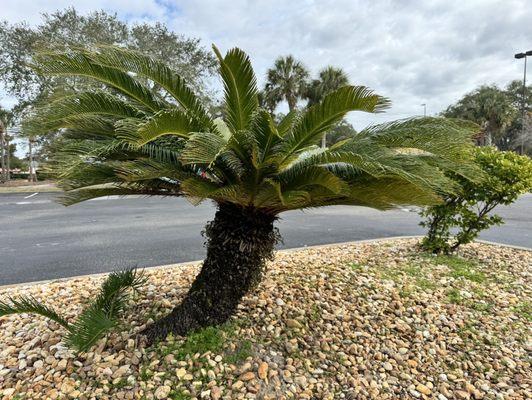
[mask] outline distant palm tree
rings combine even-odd
[[[488,146],[499,140],[504,133],[507,127],[511,124],[515,117],[517,112],[510,99],[506,93],[495,86],[482,86],[476,90],[467,94],[454,105],[451,106],[444,112],[444,116],[452,118],[458,118],[470,120],[479,124],[482,130],[483,138],[483,144]]]
[[[340,68],[329,66],[320,71],[318,79],[314,79],[308,86],[305,96],[308,100],[308,106],[311,106],[320,102],[325,96],[333,91],[349,84],[349,81],[346,73]]]
[[[265,98],[267,98],[276,105],[285,99],[289,107],[289,111],[295,111],[298,100],[304,97],[307,87],[307,82],[309,75],[308,71],[301,62],[295,60],[292,55],[284,57],[279,57],[275,62],[273,67],[267,71],[267,82],[264,90]]]
[[[308,100],[307,106],[309,107],[322,101],[323,98],[328,94],[344,86],[348,85],[349,81],[346,73],[340,68],[329,66],[319,71],[319,78],[312,81],[308,86],[306,90],[305,96]],[[325,148],[327,144],[327,135],[325,132],[322,138],[322,148]]]
[[[452,191],[455,184],[444,175],[447,170],[464,171],[468,166],[466,154],[473,129],[462,122],[437,118],[410,119],[371,127],[327,149],[318,148],[319,139],[350,111],[378,112],[388,107],[389,101],[362,86],[345,86],[325,96],[321,102],[301,112],[291,112],[277,124],[269,112],[259,107],[256,80],[249,58],[239,49],[232,49],[223,56],[215,49],[224,86],[223,119],[213,119],[184,80],[165,65],[142,54],[112,47],[103,47],[94,52],[46,53],[35,57],[34,63],[39,73],[90,77],[102,83],[109,90],[79,92],[59,98],[40,109],[26,125],[26,129],[62,129],[62,142],[58,145],[50,166],[66,191],[63,200],[67,205],[102,196],[135,194],[185,197],[194,203],[209,199],[218,207],[214,219],[205,228],[207,254],[203,266],[185,297],[168,315],[147,328],[143,333],[150,342],[171,332],[183,335],[195,329],[224,322],[234,313],[242,297],[260,281],[267,259],[271,257],[278,237],[274,224],[281,212],[331,205],[362,205],[379,209],[387,209],[406,204],[425,205],[437,202],[440,195]],[[157,96],[144,85],[147,79],[173,96],[173,102]]]

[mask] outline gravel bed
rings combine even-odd
[[[171,338],[145,349],[135,335],[147,322],[169,311],[184,294],[198,270],[197,265],[147,270],[149,284],[133,298],[121,329],[103,340],[89,353],[76,355],[61,344],[62,327],[39,317],[23,315],[0,318],[0,399],[400,399],[532,399],[531,342],[532,284],[531,252],[476,243],[465,247],[457,257],[437,257],[417,252],[417,240],[395,240],[390,241],[333,246],[278,253],[259,288],[245,298],[236,316],[222,327],[205,329],[186,338]],[[97,290],[103,277],[89,277],[37,285],[0,289],[0,298],[31,293],[69,318],[74,318]]]

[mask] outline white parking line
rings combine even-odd
[[[39,194],[37,191],[36,193],[34,193],[23,198],[26,199],[27,199],[35,196]]]
[[[35,201],[24,201],[12,203],[11,204],[21,205],[36,204],[45,204],[52,203],[52,201],[50,200],[39,200]]]

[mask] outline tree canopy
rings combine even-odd
[[[308,87],[309,72],[303,64],[295,59],[291,54],[285,57],[280,57],[275,60],[274,66],[267,71],[267,82],[264,90],[263,99],[266,105],[273,110],[277,104],[284,100],[288,102],[289,111],[294,111],[297,105],[298,100],[304,97]]]
[[[531,113],[532,109],[532,86],[527,86],[525,93],[525,130],[523,138],[522,121],[522,108],[523,90],[522,81],[514,80],[508,84],[506,88],[502,89],[494,85],[488,86],[481,86],[475,90],[465,95],[456,103],[448,107],[442,114],[447,117],[467,119],[478,123],[486,140],[484,144],[493,144],[502,150],[518,150],[522,145],[525,152],[532,152],[532,132],[530,128],[532,121]]]
[[[34,27],[26,23],[10,24],[6,21],[0,22],[0,83],[8,94],[14,96],[21,102],[33,103],[52,94],[60,84],[63,90],[68,90],[86,80],[81,77],[68,80],[70,84],[66,85],[65,76],[46,77],[36,74],[30,65],[32,55],[37,51],[61,51],[78,47],[89,47],[105,44],[140,50],[168,64],[172,70],[176,71],[194,85],[198,93],[206,94],[206,79],[214,72],[215,62],[214,57],[202,47],[198,39],[184,37],[171,31],[164,25],[160,23],[153,24],[141,23],[130,25],[118,19],[117,15],[99,11],[92,12],[85,15],[78,13],[73,7],[50,14],[42,13],[42,22]]]

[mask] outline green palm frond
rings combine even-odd
[[[213,46],[214,51],[220,63],[220,74],[223,80],[225,93],[225,102],[226,122],[229,128],[234,132],[246,129],[249,125],[252,115],[258,106],[258,102],[256,80],[249,58],[242,50],[235,48],[228,51],[224,58],[217,48]]]
[[[106,116],[94,114],[94,115],[81,114],[68,117],[63,119],[58,123],[64,131],[63,137],[69,139],[92,139],[96,140],[104,138],[111,138],[115,136],[115,118]]]
[[[22,296],[16,299],[14,298],[9,298],[8,301],[0,301],[0,317],[13,314],[22,314],[24,313],[41,315],[56,322],[65,328],[70,329],[69,323],[51,308],[46,306],[31,296]]]
[[[318,166],[309,166],[304,168],[293,167],[279,174],[278,179],[283,190],[300,190],[315,186],[320,186],[328,191],[332,194],[338,194],[348,189],[348,187],[345,181],[340,178],[326,169]]]
[[[270,114],[265,110],[259,110],[255,115],[252,121],[250,130],[253,132],[257,145],[259,156],[259,162],[262,164],[271,157],[274,148],[282,139],[278,131],[274,121]]]
[[[422,206],[439,203],[441,199],[436,193],[425,190],[420,190],[418,186],[404,180],[396,178],[385,178],[378,181],[368,178],[361,181],[364,185],[355,186],[351,187],[348,200],[340,202],[340,204],[356,205],[370,207],[382,210],[385,210],[408,205]]]
[[[143,195],[182,196],[195,203],[205,199],[257,208],[274,215],[293,209],[342,204],[386,208],[407,204],[436,203],[440,196],[456,191],[456,185],[448,176],[452,174],[474,177],[475,169],[470,157],[471,139],[477,127],[465,122],[440,118],[414,118],[371,126],[352,137],[327,148],[318,147],[319,140],[351,111],[380,112],[389,106],[389,101],[363,86],[344,86],[332,91],[327,89],[323,100],[302,111],[296,111],[293,95],[304,78],[304,72],[291,57],[280,60],[274,76],[287,90],[281,95],[291,98],[293,110],[277,124],[268,111],[259,107],[256,80],[248,55],[238,49],[229,50],[224,56],[215,48],[225,92],[222,118],[213,119],[181,77],[159,61],[139,53],[103,45],[93,52],[81,51],[48,58],[46,72],[59,74],[78,73],[105,83],[111,90],[69,94],[38,110],[31,121],[36,129],[63,129],[49,166],[66,192],[62,200],[66,205],[106,195]],[[153,86],[175,97],[175,102],[161,103],[156,93],[151,97],[144,90]],[[273,96],[280,86],[274,86],[268,94]]]
[[[85,201],[101,197],[110,196],[143,195],[165,194],[166,195],[181,195],[176,192],[175,193],[171,191],[165,192],[147,187],[143,188],[125,186],[109,185],[110,186],[102,185],[97,185],[93,187],[91,186],[78,189],[72,188],[60,196],[58,200],[62,205],[73,205]]]
[[[79,352],[83,352],[89,349],[108,332],[117,326],[119,318],[124,314],[129,298],[130,291],[137,291],[147,282],[143,272],[136,269],[128,269],[126,270],[111,272],[104,281],[97,296],[81,314],[71,326],[65,340],[66,344]]]
[[[478,127],[470,122],[457,120],[432,117],[426,117],[424,118],[412,118],[371,126],[359,132],[353,140],[354,141],[368,139],[372,142],[388,148],[418,149],[432,154],[444,156],[454,156],[463,152],[462,143],[470,139],[475,133]],[[452,137],[456,140],[450,141],[448,137]]]
[[[111,272],[103,283],[99,294],[94,301],[93,306],[95,309],[103,311],[106,316],[112,318],[117,318],[124,310],[127,304],[129,290],[137,291],[145,284],[147,280],[143,272],[136,269],[128,269],[126,270]]]
[[[298,111],[292,111],[282,118],[282,119],[277,128],[278,131],[280,136],[282,137],[286,134],[291,131],[292,128],[294,123],[297,119],[299,115],[300,115]]]
[[[183,78],[178,75],[163,63],[153,58],[147,56],[139,52],[111,46],[100,46],[96,52],[90,54],[91,59],[96,63],[118,69],[124,71],[135,73],[148,79],[155,83],[171,95],[185,111],[200,121],[204,130],[214,129],[213,123],[206,110],[201,103],[199,99],[187,85]]]
[[[51,308],[43,304],[31,296],[23,296],[17,299],[11,298],[6,301],[0,301],[0,317],[13,314],[29,313],[43,316],[56,322],[66,329],[65,344],[79,352],[84,352],[88,350],[109,331],[117,326],[119,318],[123,315],[126,308],[130,292],[139,290],[146,282],[144,274],[136,269],[129,269],[121,271],[116,271],[109,274],[102,284],[98,295],[81,313],[75,321],[70,323]]]
[[[90,53],[78,52],[68,53],[39,53],[34,58],[34,68],[37,72],[45,75],[64,76],[82,76],[94,79],[116,89],[142,105],[152,111],[156,111],[167,106],[167,104],[161,100],[156,98],[154,94],[146,87],[132,77],[127,72],[94,63],[89,57]]]
[[[82,117],[94,118],[96,116],[100,117],[104,116],[118,118],[139,118],[143,116],[142,111],[129,103],[103,91],[91,91],[67,96],[58,99],[38,110],[31,120],[26,123],[26,130],[39,133],[61,128],[67,128],[78,125]]]
[[[289,159],[292,154],[310,145],[314,144],[321,138],[323,134],[329,130],[345,116],[348,112],[353,111],[378,112],[384,110],[390,105],[387,99],[377,95],[367,88],[362,86],[345,86],[325,96],[322,102],[314,106],[310,107],[300,119],[294,123],[291,131],[285,136],[286,140],[285,145],[285,160]]]
[[[139,146],[144,145],[164,135],[174,135],[185,139],[189,137],[191,132],[197,131],[200,127],[199,124],[195,123],[187,114],[180,110],[176,109],[164,110],[157,113],[147,121],[137,126],[137,129],[133,131],[122,129],[121,133],[119,137]]]
[[[117,320],[109,316],[102,310],[91,307],[84,311],[72,325],[71,328],[65,337],[65,343],[70,347],[75,349],[79,352],[84,352],[88,350],[100,339],[108,332],[117,326]]]
[[[192,164],[208,168],[214,163],[217,157],[227,144],[227,142],[221,137],[213,133],[205,132],[199,132],[191,135],[184,148],[181,154],[181,160],[184,165],[188,165]]]

